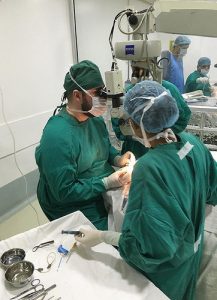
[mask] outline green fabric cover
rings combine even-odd
[[[187,78],[185,85],[185,92],[187,93],[192,92],[198,90],[202,90],[205,96],[211,96],[211,87],[209,83],[197,83],[196,80],[201,77],[207,77],[203,75],[198,71],[194,71],[194,72],[190,74]]]
[[[70,68],[71,75],[75,80],[82,88],[86,90],[98,87],[104,86],[104,83],[101,74],[97,65],[92,62],[88,60],[84,60],[74,65]],[[67,93],[68,93],[76,89],[77,90],[81,90],[81,89],[71,78],[69,72],[68,72],[65,77],[64,86],[65,89]]]
[[[207,148],[194,136],[187,133],[180,133],[178,143],[165,144],[149,150],[147,154],[141,157],[137,162],[133,170],[131,187],[128,200],[128,204],[119,242],[119,250],[121,255],[128,263],[146,276],[172,300],[194,300],[195,286],[202,252],[205,212],[205,203],[216,205],[217,201],[217,165]],[[194,146],[190,152],[181,160],[177,153],[187,142]],[[201,237],[197,252],[195,242]]]
[[[40,173],[40,177],[37,192],[39,202],[44,212],[50,220],[56,219],[77,210],[82,211],[87,218],[99,229],[107,229],[107,212],[104,206],[104,202],[101,194],[106,191],[102,179],[114,172],[112,166],[115,156],[119,155],[118,151],[110,145],[107,129],[102,117],[94,118],[90,118],[84,122],[79,122],[67,113],[65,109],[62,109],[59,114],[50,118],[44,129],[40,144],[36,149],[35,157]]]

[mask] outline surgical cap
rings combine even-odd
[[[179,46],[184,45],[188,45],[192,42],[191,41],[187,36],[179,36],[175,39],[174,44],[174,45],[178,45]]]
[[[211,60],[207,57],[201,57],[198,61],[198,66],[209,65],[211,65]]]
[[[152,133],[158,133],[167,128],[169,128],[174,125],[178,118],[179,114],[178,108],[175,99],[170,95],[161,93],[166,92],[165,88],[157,82],[149,80],[146,80],[136,84],[131,90],[129,90],[125,96],[124,103],[124,108],[134,122],[140,125],[140,121],[143,115],[142,123],[145,131]],[[158,97],[154,102],[150,108],[143,114],[144,109],[150,102],[150,97],[154,98]]]
[[[70,70],[71,75],[76,82],[84,89],[86,90],[102,86],[104,86],[104,83],[100,72],[98,67],[92,62],[88,60],[84,60],[79,63],[76,64],[71,67]],[[72,91],[76,89],[81,91],[81,89],[71,78],[69,72],[68,72],[65,77],[64,85],[63,85],[67,93]]]

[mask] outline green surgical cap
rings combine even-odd
[[[207,57],[201,57],[198,61],[198,66],[209,65],[211,65],[211,60]]]
[[[86,90],[102,86],[104,86],[104,83],[101,74],[97,65],[92,62],[88,60],[84,60],[79,63],[76,64],[71,67],[70,70],[71,75],[76,82],[84,89]],[[71,78],[69,73],[68,71],[65,77],[64,85],[63,85],[67,93],[68,93],[76,89],[77,90],[81,90],[81,89]]]

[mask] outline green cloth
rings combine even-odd
[[[101,194],[106,191],[102,179],[114,172],[112,166],[115,156],[119,155],[118,151],[110,145],[108,133],[104,122],[101,117],[95,118],[90,118],[84,122],[79,122],[67,113],[63,108],[58,115],[50,118],[44,129],[40,144],[36,149],[35,155],[40,174],[40,177],[37,192],[38,200],[44,212],[50,220],[56,219],[77,210],[82,211],[87,218],[99,229],[107,229],[107,214]]]
[[[209,83],[197,83],[196,80],[201,77],[207,77],[203,75],[198,71],[195,71],[189,75],[186,81],[185,86],[185,92],[187,93],[192,92],[198,90],[202,90],[205,96],[211,96],[211,87]]]
[[[88,60],[84,60],[77,64],[73,65],[70,69],[71,75],[75,80],[82,88],[86,90],[99,87],[104,86],[104,83],[101,74],[97,65],[96,65],[92,62]],[[71,78],[69,72],[65,75],[64,87],[66,91],[66,92],[70,92],[74,90],[74,89],[81,90],[81,89]]]
[[[176,101],[179,111],[179,117],[178,119],[172,128],[175,134],[184,131],[189,121],[191,114],[191,112],[188,106],[185,102],[182,96],[177,87],[173,84],[167,81],[163,80],[162,82],[162,86],[168,90],[169,90],[172,96]],[[119,126],[119,119],[117,118],[111,118],[112,126],[114,131],[116,135],[119,140],[123,141],[122,150],[122,154],[123,154],[128,151],[129,151],[133,152],[136,158],[137,159],[143,155],[148,152],[148,149],[143,145],[137,141],[133,140],[131,136],[124,136],[121,132]],[[132,86],[128,88],[128,90],[133,86],[132,84]]]
[[[172,96],[176,101],[179,111],[179,117],[175,124],[171,128],[175,134],[179,133],[183,131],[184,131],[187,126],[191,116],[191,111],[181,94],[177,87],[173,84],[165,80],[162,81],[162,86],[168,90],[169,90]]]
[[[207,148],[194,136],[187,133],[180,133],[178,142],[169,144],[160,145],[152,149],[138,160],[134,168],[126,213],[119,242],[119,250],[121,255],[128,263],[146,276],[172,300],[194,300],[195,286],[202,252],[205,212],[205,203],[217,205],[217,165]],[[182,160],[177,153],[188,142],[194,147]],[[202,241],[198,245],[198,251],[196,241],[200,240],[200,236]]]

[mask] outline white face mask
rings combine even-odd
[[[132,139],[139,142],[140,143],[147,148],[150,148],[151,146],[149,142],[148,141],[147,136],[143,128],[143,124],[141,128],[141,123],[140,121],[140,125],[142,132],[143,138],[141,138],[137,136],[131,123],[130,121],[129,123],[131,128],[132,134]]]
[[[82,110],[80,110],[72,109],[67,106],[67,110],[73,112],[78,112],[86,114],[90,114],[95,117],[98,117],[102,115],[106,112],[107,108],[107,99],[99,97],[100,96],[93,96],[80,86],[72,76],[70,71],[69,69],[69,74],[72,81],[76,83],[77,87],[78,85],[82,91],[92,99],[92,107],[91,109],[86,111]]]
[[[182,57],[186,55],[187,53],[187,49],[185,48],[180,48],[179,57]]]
[[[167,143],[177,142],[177,139],[173,131],[169,128],[161,132],[148,139],[148,141],[152,141],[157,139],[164,138]]]
[[[107,104],[107,100],[105,99],[103,99],[99,97],[94,97],[90,95],[92,99],[92,108],[87,112],[89,113],[95,117],[98,117],[102,115],[106,112],[107,109],[106,102]],[[89,93],[88,94],[89,96]]]
[[[209,72],[209,70],[205,69],[201,69],[200,72],[202,75],[206,76]]]
[[[136,85],[134,84],[138,83],[139,79],[136,77],[132,77],[131,80],[131,84],[132,84]]]

